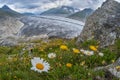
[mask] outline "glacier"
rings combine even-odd
[[[19,32],[18,35],[19,36],[31,37],[33,36],[48,35],[46,36],[51,37],[66,38],[73,38],[78,36],[81,32],[83,28],[84,24],[83,22],[79,21],[66,18],[55,16],[32,16],[32,17],[30,16],[28,17],[22,17],[20,20],[24,25]]]

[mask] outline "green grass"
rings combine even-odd
[[[112,45],[112,49],[114,49],[115,50],[111,50],[111,47],[105,48],[98,48],[98,51],[104,53],[104,56],[102,57],[98,55],[98,52],[95,52],[95,54],[91,56],[84,55],[84,54],[80,52],[81,53],[76,54],[71,50],[74,48],[81,49],[90,50],[89,47],[91,45],[99,46],[99,44],[95,41],[94,40],[90,41],[85,41],[84,43],[77,45],[75,44],[75,40],[68,40],[56,39],[52,39],[47,42],[41,41],[39,41],[31,42],[35,44],[33,45],[32,46],[32,51],[31,55],[29,55],[29,51],[28,44],[21,44],[17,46],[12,47],[8,47],[2,46],[0,48],[0,80],[92,80],[97,76],[105,77],[105,74],[107,74],[103,71],[99,71],[95,72],[93,69],[100,66],[105,66],[112,63],[112,60],[116,60],[118,58],[119,46],[120,44],[118,39],[118,42],[117,40],[115,45]],[[49,71],[40,73],[30,70],[31,66],[32,68],[31,59],[34,57],[38,57],[42,58],[47,61],[50,65],[51,67]],[[57,57],[53,59],[49,59],[47,55],[52,52],[55,53],[56,53]],[[60,45],[66,45],[68,48],[68,50],[66,51],[60,49]],[[66,65],[67,63],[71,63],[72,65],[72,67],[68,68]],[[114,80],[118,80],[115,78],[111,79]],[[81,65],[83,61],[84,63],[85,64]],[[20,53],[23,53],[21,56]],[[22,49],[25,48],[25,50]],[[104,61],[105,63],[102,62]]]

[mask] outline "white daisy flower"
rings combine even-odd
[[[84,53],[85,50],[83,49],[79,50]]]
[[[90,56],[95,54],[93,53],[95,52],[91,51],[86,50],[85,52],[84,50],[84,54]]]
[[[32,66],[31,70],[33,70],[41,73],[42,72],[49,72],[47,71],[51,68],[50,67],[49,63],[45,61],[41,58],[41,59],[38,57],[33,57],[35,58],[31,59]]]
[[[49,53],[48,56],[48,58],[52,59],[56,57],[56,54],[54,53]]]
[[[100,52],[100,53],[97,54],[102,57],[103,55],[104,57],[104,54]]]
[[[94,55],[94,51],[92,51],[81,49],[80,51],[84,54],[88,56]]]

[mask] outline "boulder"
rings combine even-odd
[[[117,69],[118,66],[120,66],[120,58],[118,58],[117,61],[109,65],[95,68],[94,70],[96,71],[103,70],[106,72],[104,73],[109,73],[108,76],[108,78],[110,78],[111,76],[114,77],[118,78],[119,80],[120,76],[120,69]],[[109,80],[109,79],[106,79],[108,80]]]
[[[86,40],[94,39],[100,42],[100,46],[103,47],[108,46],[112,44],[114,44],[115,40],[118,38],[120,38],[120,3],[114,0],[107,0],[107,1],[103,3],[101,7],[99,8],[94,12],[93,13],[93,14],[89,16],[83,29],[79,37],[78,36],[78,41],[76,42],[81,42],[82,40],[82,42]]]

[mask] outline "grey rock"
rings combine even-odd
[[[109,73],[117,78],[120,78],[120,70],[117,70],[116,67],[119,66],[120,66],[120,58],[118,58],[118,60],[112,64],[106,66],[98,67],[94,69],[95,71],[102,70],[108,71]]]
[[[91,16],[89,16],[87,20],[83,30],[78,39],[78,42],[87,40],[94,39],[100,41],[100,46],[102,47],[107,46],[113,44],[114,44],[115,40],[118,38],[120,38],[120,3],[114,0],[107,0],[107,1],[103,3],[101,7],[96,10]]]
[[[18,20],[18,19],[14,17],[14,18],[9,16],[5,16],[1,18],[0,19],[0,45],[7,45],[5,46],[10,45],[10,46],[16,44],[17,44],[17,39],[18,39],[16,35],[17,35],[19,31],[23,26],[24,24]]]

